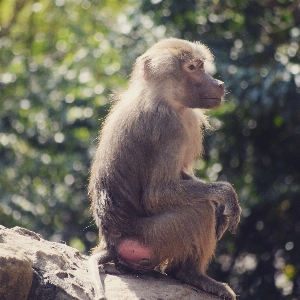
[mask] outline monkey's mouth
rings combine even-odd
[[[214,109],[220,106],[221,102],[222,102],[222,98],[220,97],[206,97],[204,98],[200,98],[201,104],[201,108],[206,109]]]
[[[211,100],[220,101],[223,99],[221,98],[213,97],[215,98],[199,98],[202,100]]]

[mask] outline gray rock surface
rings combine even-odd
[[[0,300],[25,300],[28,293],[28,300],[92,300],[94,295],[93,289],[91,285],[87,269],[87,256],[81,254],[75,249],[60,243],[50,242],[43,239],[41,235],[20,227],[15,227],[11,229],[6,228],[0,225]],[[115,268],[113,264],[107,264],[100,268],[101,275],[104,285],[105,293],[108,300],[184,300],[217,300],[221,298],[197,291],[191,287],[183,284],[162,274],[155,273],[139,275],[121,274]]]
[[[0,299],[4,300],[7,299],[11,299],[26,300],[28,296],[32,284],[33,274],[32,263],[23,253],[16,248],[5,244],[1,244],[0,259]]]

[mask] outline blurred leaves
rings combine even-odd
[[[220,241],[217,256],[210,270],[214,277],[230,283],[241,299],[298,299],[300,292],[300,260],[296,254],[300,248],[299,206],[300,188],[299,157],[300,135],[300,54],[299,50],[300,34],[300,1],[219,1],[187,1],[183,2],[166,0],[158,1],[143,1],[142,10],[149,15],[153,15],[157,25],[166,24],[167,34],[176,35],[183,38],[199,40],[209,45],[216,57],[217,71],[215,75],[225,82],[228,93],[225,103],[218,109],[210,113],[212,125],[218,130],[206,132],[206,155],[196,165],[196,174],[207,180],[227,180],[235,185],[243,208],[243,216],[240,228],[236,237],[229,235]]]
[[[0,143],[1,169],[0,173],[1,195],[0,211],[4,224],[10,226],[18,224],[40,232],[50,239],[68,241],[73,236],[82,238],[90,246],[89,242],[93,242],[95,237],[88,242],[84,235],[89,233],[88,229],[83,230],[91,219],[89,214],[86,188],[88,173],[96,138],[100,123],[99,119],[103,118],[107,111],[107,93],[122,86],[124,81],[118,73],[121,64],[119,54],[112,43],[114,33],[109,28],[121,8],[119,1],[110,1],[108,5],[102,2],[100,7],[97,1],[17,1],[0,1],[1,23],[0,90],[1,94],[0,113]]]
[[[300,262],[299,258],[300,240],[300,175],[299,171],[300,127],[300,1],[280,0],[250,1],[232,0],[220,1],[192,0],[186,1],[174,0],[129,1],[63,0],[48,1],[0,0],[0,187],[1,191],[0,214],[1,224],[9,227],[19,225],[34,230],[55,241],[64,241],[84,252],[96,244],[97,233],[88,209],[87,179],[100,125],[109,108],[108,96],[112,91],[124,89],[134,59],[157,40],[171,35],[208,44],[215,56],[217,72],[214,76],[226,82],[227,97],[220,108],[209,113],[215,130],[206,132],[205,146],[207,154],[196,163],[196,174],[206,180],[227,180],[235,185],[243,208],[242,222],[237,236],[227,235],[219,243],[218,252],[209,272],[217,279],[228,282],[243,299],[297,299],[300,294]]]

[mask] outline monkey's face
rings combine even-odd
[[[182,63],[182,70],[184,74],[184,80],[180,83],[182,84],[181,88],[183,92],[182,104],[188,107],[193,108],[213,109],[219,106],[224,95],[224,83],[220,81],[213,78],[205,72],[205,68],[203,60],[196,60],[194,61],[186,61]]]

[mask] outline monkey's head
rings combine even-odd
[[[137,82],[141,85],[141,77],[143,78],[145,87],[150,89],[167,100],[176,107],[184,107],[210,109],[218,107],[224,94],[224,83],[211,77],[208,73],[213,68],[213,56],[209,49],[204,45],[198,42],[195,43],[173,38],[169,38],[161,41],[155,44],[137,59],[132,76],[132,82]]]

